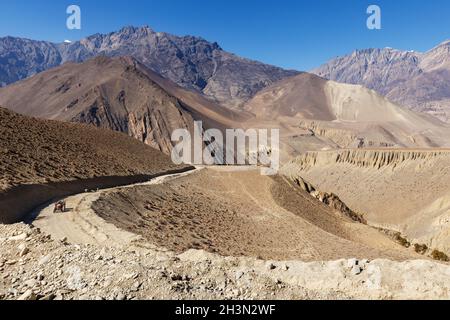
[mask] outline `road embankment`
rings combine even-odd
[[[104,189],[145,182],[152,179],[162,176],[187,172],[196,169],[193,167],[185,167],[178,169],[170,170],[148,175],[120,176],[97,177],[95,178],[53,183],[21,185],[11,188],[0,194],[0,223],[6,224],[10,224],[24,221],[28,214],[36,208],[52,201],[89,190]]]

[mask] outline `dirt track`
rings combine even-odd
[[[53,214],[54,203],[48,205],[43,208],[37,208],[31,215],[37,217],[32,224],[39,228],[47,234],[51,235],[55,239],[67,239],[69,242],[79,244],[90,244],[117,247],[123,247],[130,246],[134,241],[139,239],[139,236],[119,229],[112,225],[107,223],[102,219],[96,215],[91,206],[101,195],[138,186],[154,185],[182,176],[191,174],[192,172],[181,173],[162,176],[145,183],[134,184],[127,186],[108,189],[95,192],[79,194],[65,198],[68,212]]]

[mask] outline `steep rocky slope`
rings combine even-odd
[[[211,43],[201,38],[189,36],[181,37],[154,31],[148,27],[125,27],[119,31],[106,34],[96,34],[84,39],[68,44],[56,44],[9,37],[0,39],[0,84],[6,85],[36,73],[66,62],[82,62],[99,55],[114,56],[132,56],[157,73],[185,88],[195,90],[210,98],[230,107],[238,107],[261,89],[282,78],[296,74],[296,71],[290,71],[242,58],[222,50],[217,43]]]
[[[0,89],[0,104],[22,114],[43,118],[85,123],[126,133],[131,136],[167,154],[172,150],[171,134],[176,129],[186,129],[193,131],[193,120],[205,120],[205,126],[210,125],[220,129],[224,123],[238,119],[237,115],[225,108],[218,106],[195,93],[181,88],[151,71],[131,57],[110,58],[99,57],[80,64],[70,63],[39,74],[10,86]]]
[[[448,185],[450,174],[450,150],[368,150],[346,150],[322,152],[311,152],[299,157],[282,169],[285,174],[292,177],[302,177],[320,189],[335,193],[350,207],[358,212],[363,214],[370,224],[384,228],[398,231],[415,244],[425,244],[431,249],[437,249],[450,254],[450,228],[449,205],[450,193],[448,189]]]
[[[170,158],[155,150],[125,135],[108,130],[103,130],[84,125],[40,120],[19,115],[0,107],[0,222],[11,222],[19,220],[26,210],[58,195],[83,190],[87,188],[127,183],[144,179],[144,177],[182,168],[172,164]],[[81,183],[71,189],[70,182],[82,181],[92,179],[92,183],[86,182],[85,186]],[[130,181],[121,178],[126,176],[136,177]],[[111,177],[110,181],[103,178]]]
[[[374,90],[391,100],[415,110],[429,113],[445,121],[450,120],[450,41],[446,41],[425,53],[410,51],[402,51],[389,48],[358,50],[347,56],[337,58],[311,72],[328,79],[351,84],[359,84]]]

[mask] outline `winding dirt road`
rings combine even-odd
[[[132,233],[122,230],[108,223],[97,215],[91,208],[92,204],[99,199],[101,195],[112,193],[125,189],[144,186],[157,185],[182,177],[189,175],[202,169],[198,169],[183,173],[166,175],[153,179],[148,182],[90,192],[74,195],[61,200],[66,201],[67,210],[63,213],[53,213],[55,202],[36,209],[31,215],[34,219],[32,223],[54,239],[60,240],[64,239],[68,242],[74,244],[88,244],[118,248],[131,247],[142,238]]]

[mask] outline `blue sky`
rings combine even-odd
[[[242,56],[287,68],[302,70],[308,70],[321,64],[334,57],[350,53],[355,49],[373,47],[392,47],[407,50],[425,51],[445,40],[450,38],[450,0],[444,0],[269,0],[134,0],[72,0],[11,0],[2,2],[0,10],[0,36],[7,35],[60,42],[66,39],[75,40],[98,32],[105,33],[116,30],[126,25],[148,25],[155,30],[181,35],[191,35],[200,36],[210,41],[216,41],[226,50]],[[82,31],[70,31],[66,29],[66,7],[71,4],[78,4],[82,10]],[[382,10],[382,30],[367,30],[366,25],[366,9],[371,4],[378,4]]]

